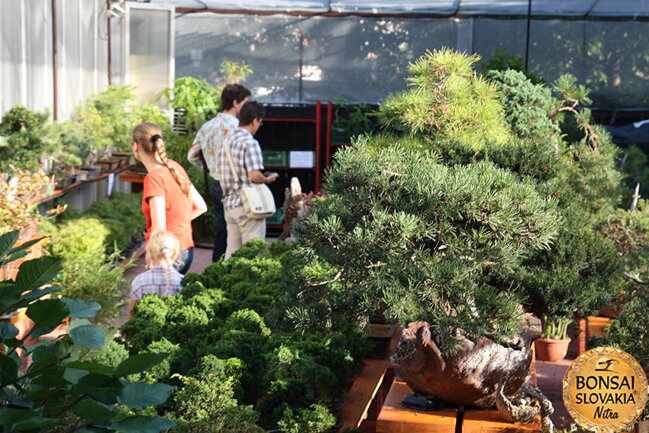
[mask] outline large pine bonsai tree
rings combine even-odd
[[[575,108],[588,102],[587,91],[569,77],[562,77],[554,86],[561,99],[553,97],[549,89],[532,83],[522,74],[514,71],[494,72],[482,78],[472,70],[478,58],[445,50],[429,53],[410,65],[410,90],[387,98],[378,111],[384,130],[383,134],[359,138],[353,147],[339,151],[324,188],[328,196],[313,203],[311,211],[297,227],[297,262],[304,264],[290,275],[286,318],[299,329],[335,327],[341,322],[362,322],[376,312],[403,324],[424,320],[432,342],[444,357],[452,357],[486,340],[521,350],[522,342],[511,339],[519,330],[526,310],[543,319],[547,334],[565,334],[565,326],[575,313],[588,313],[610,297],[620,283],[613,243],[599,233],[598,226],[622,198],[621,175],[616,169],[616,151],[605,131],[591,124],[588,111]],[[481,391],[493,392],[493,383]],[[479,403],[488,405],[494,402],[489,398]],[[524,364],[525,356],[519,356],[516,362]],[[573,133],[561,132],[569,125]]]

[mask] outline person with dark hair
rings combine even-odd
[[[251,93],[248,89],[239,84],[227,84],[221,92],[221,112],[214,118],[207,122],[200,128],[188,153],[187,160],[200,170],[204,170],[203,159],[212,179],[211,193],[214,206],[215,230],[215,240],[212,261],[218,261],[225,253],[226,247],[227,231],[222,202],[222,190],[216,171],[218,157],[224,138],[238,127],[239,121],[236,117],[244,104],[248,101]]]
[[[193,259],[193,242],[191,221],[208,210],[207,205],[200,194],[191,183],[187,174],[182,166],[175,161],[168,159],[160,127],[155,124],[146,122],[138,125],[134,128],[132,133],[133,141],[132,145],[134,157],[144,165],[147,171],[143,184],[142,210],[146,220],[146,232],[145,239],[148,243],[152,233],[168,230],[178,238],[180,245],[180,258],[174,266],[182,275],[188,271]],[[143,254],[145,245],[138,252],[136,256]]]
[[[223,205],[227,227],[227,246],[225,254],[226,260],[245,243],[256,238],[265,239],[266,231],[266,219],[250,219],[244,209],[240,194],[242,189],[255,183],[264,183],[269,184],[277,180],[277,173],[265,175],[260,145],[254,136],[262,124],[265,113],[264,107],[256,101],[250,101],[243,105],[239,114],[239,128],[226,137],[223,144],[224,150],[218,154],[217,171],[223,192]]]

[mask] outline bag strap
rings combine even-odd
[[[226,140],[223,144],[227,155],[229,164],[234,176],[235,180],[235,182],[239,183],[239,176],[237,171],[236,171],[229,147],[229,144]]]

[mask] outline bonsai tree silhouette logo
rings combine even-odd
[[[614,371],[610,370],[611,365],[612,365],[618,362],[614,359],[607,359],[602,361],[598,361],[597,364],[598,366],[603,365],[603,367],[598,367],[594,370],[596,371],[603,371],[612,372]]]

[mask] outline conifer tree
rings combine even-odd
[[[599,221],[618,205],[622,196],[621,175],[615,167],[616,150],[606,132],[591,124],[588,110],[578,110],[579,105],[588,103],[588,92],[569,77],[560,77],[553,89],[561,98],[553,97],[549,89],[530,82],[523,74],[509,70],[480,77],[471,69],[478,58],[443,50],[427,54],[410,66],[410,89],[387,99],[379,109],[379,117],[387,132],[359,139],[352,148],[339,151],[324,188],[328,197],[316,201],[297,229],[299,261],[305,264],[289,277],[288,320],[301,328],[334,326],[339,321],[361,322],[374,312],[381,311],[387,318],[404,323],[427,320],[436,343],[451,354],[459,333],[473,341],[486,336],[502,344],[518,330],[524,309],[544,318],[548,330],[571,319],[575,313],[587,313],[599,307],[621,284],[612,242],[598,232]],[[560,129],[572,118],[578,134],[568,139]]]

